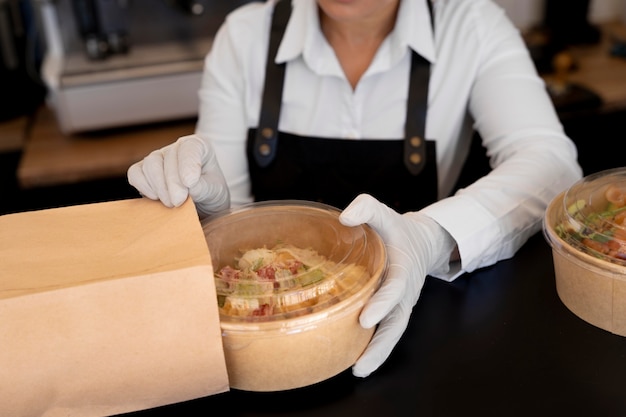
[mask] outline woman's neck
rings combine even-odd
[[[396,19],[398,3],[390,3],[390,7],[385,8],[378,13],[359,20],[338,20],[330,17],[320,10],[320,23],[322,31],[334,51],[345,74],[353,89],[356,85],[371,63],[378,49],[386,37],[393,29]]]

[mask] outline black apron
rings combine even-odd
[[[359,193],[368,193],[400,212],[419,210],[437,200],[438,188],[435,141],[424,140],[430,67],[429,61],[412,51],[409,93],[405,126],[405,138],[396,140],[356,140],[304,137],[277,131],[282,98],[285,64],[275,65],[274,60],[291,12],[291,0],[284,0],[277,3],[273,14],[259,127],[248,131],[247,153],[252,193],[256,201],[294,199],[320,202],[344,209]]]

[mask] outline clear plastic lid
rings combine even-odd
[[[317,312],[348,299],[366,285],[381,269],[380,262],[386,262],[386,258],[379,253],[385,249],[381,242],[371,241],[373,236],[366,226],[348,227],[341,224],[338,219],[340,213],[338,209],[322,204],[299,201],[274,201],[253,204],[224,212],[203,221],[203,228],[211,254],[215,275],[215,281],[221,318],[228,322],[265,322],[297,317]]]
[[[588,176],[580,180],[569,188],[564,194],[562,204],[555,216],[554,232],[565,242],[579,251],[615,264],[626,265],[626,169],[619,168],[599,172]]]

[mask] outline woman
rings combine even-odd
[[[545,206],[557,193],[582,176],[574,146],[566,136],[520,36],[501,9],[487,0],[284,0],[247,4],[229,15],[219,31],[207,59],[201,88],[199,119],[195,133],[149,155],[129,169],[129,181],[144,195],[175,207],[191,195],[201,215],[254,200],[294,198],[321,201],[344,208],[340,219],[345,225],[370,224],[386,242],[391,266],[386,280],[359,317],[363,327],[379,326],[368,348],[353,367],[353,374],[366,377],[384,362],[403,333],[427,275],[448,280],[512,256],[531,235],[538,231]],[[490,174],[451,195],[467,155],[474,128],[479,132],[493,168]]]

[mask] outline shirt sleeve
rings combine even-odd
[[[196,133],[212,145],[231,193],[231,205],[236,206],[251,202],[252,198],[246,153],[246,143],[248,130],[253,122],[248,117],[251,99],[249,94],[260,91],[260,87],[255,85],[262,82],[263,71],[258,71],[254,74],[245,73],[245,69],[250,68],[249,61],[266,61],[259,54],[264,52],[262,41],[251,38],[250,33],[266,33],[262,25],[269,25],[269,16],[267,4],[251,3],[236,10],[228,16],[216,34],[210,51],[206,58],[201,85],[198,93],[200,105]]]
[[[456,240],[461,259],[460,268],[452,267],[449,275],[439,277],[449,280],[462,274],[510,257],[534,234],[540,230],[544,212],[550,200],[582,176],[577,160],[577,152],[573,143],[565,134],[543,82],[537,72],[520,35],[501,9],[490,2],[484,1],[477,11],[476,33],[480,61],[470,96],[469,109],[487,152],[493,169],[489,174],[451,196],[422,210],[447,230]]]

